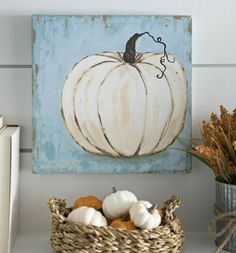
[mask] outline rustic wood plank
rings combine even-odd
[[[0,66],[9,64],[18,65],[22,65],[31,64],[31,20],[30,16],[14,16],[12,15],[8,16],[4,15],[0,15]],[[2,4],[0,2],[1,6],[2,8]]]
[[[161,1],[163,0],[150,0],[147,5],[146,1],[139,0],[135,1],[135,4],[131,1],[120,0],[115,2],[116,8],[114,8],[114,2],[103,0],[99,1],[99,10],[92,0],[85,1],[63,0],[59,6],[55,0],[43,0],[39,2],[26,0],[19,1],[13,0],[1,5],[0,16],[0,64],[31,64],[31,14],[72,14],[77,15],[96,14],[101,15],[106,14],[115,15],[119,14],[130,15],[191,15],[193,20],[193,51],[192,60],[194,64],[236,64],[236,52],[235,48],[236,42],[236,18],[235,14],[236,2],[231,0],[227,1],[219,1],[215,2],[202,0],[196,2],[185,0],[181,0],[175,3],[171,0]],[[1,15],[1,13],[8,13],[9,16]],[[0,3],[5,1],[1,0]]]

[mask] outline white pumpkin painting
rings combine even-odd
[[[124,52],[104,52],[91,55],[79,60],[68,74],[65,80],[61,96],[61,110],[66,126],[74,140],[85,150],[93,154],[115,157],[132,157],[145,156],[159,153],[169,147],[180,133],[183,128],[187,106],[187,83],[183,67],[174,56],[167,54],[165,44],[160,37],[156,39],[149,32],[137,33],[129,38]],[[147,35],[155,42],[161,44],[164,48],[164,52],[136,52],[136,43],[139,37]]]
[[[33,113],[33,172],[38,173],[135,173],[186,173],[191,171],[191,160],[189,155],[184,151],[186,142],[191,139],[191,124],[192,34],[192,22],[190,16],[134,15],[107,15],[103,16],[85,15],[34,15],[32,19],[32,33]]]

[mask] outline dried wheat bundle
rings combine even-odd
[[[209,122],[203,121],[201,126],[202,138],[202,143],[194,146],[188,152],[195,156],[210,167],[214,172],[217,179],[225,183],[236,184],[236,109],[234,109],[232,113],[229,113],[227,109],[223,106],[220,106],[220,114],[219,118],[215,113],[212,113]]]

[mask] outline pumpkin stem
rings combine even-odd
[[[157,204],[153,204],[150,208],[147,208],[148,212],[152,214],[153,214],[156,208],[157,208]]]
[[[136,59],[136,42],[139,37],[146,34],[153,39],[153,41],[159,44],[162,44],[164,48],[163,51],[163,55],[160,59],[160,64],[165,68],[163,69],[165,70],[161,71],[161,75],[158,74],[157,77],[159,79],[163,77],[166,69],[166,68],[165,64],[164,66],[165,58],[169,61],[168,62],[174,63],[175,59],[173,61],[169,60],[168,55],[166,51],[166,44],[163,42],[161,37],[158,37],[156,40],[149,32],[145,32],[143,33],[136,33],[127,41],[125,51],[123,55],[123,60],[128,63],[132,64],[135,63]]]
[[[113,192],[114,193],[118,192],[117,191],[116,187],[113,186],[112,188]]]

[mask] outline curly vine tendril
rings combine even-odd
[[[160,79],[163,77],[166,70],[166,66],[164,63],[166,58],[168,62],[172,63],[176,62],[174,58],[172,62],[169,58],[166,49],[166,44],[163,42],[161,37],[157,37],[157,39],[148,32],[143,32],[145,33],[139,33],[141,34],[136,33],[130,38],[126,44],[126,47],[125,52],[123,56],[124,61],[128,63],[135,63],[135,56],[136,52],[135,48],[136,44],[136,40],[143,35],[147,34],[150,38],[152,38],[154,42],[158,43],[163,45],[163,55],[160,59],[160,63],[163,67],[164,69],[165,70],[161,71],[161,75],[159,74],[158,73],[156,77]]]

